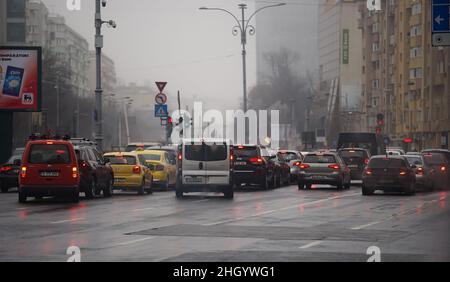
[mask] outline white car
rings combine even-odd
[[[178,155],[177,166],[178,172],[176,190],[176,194],[177,198],[182,198],[184,193],[197,192],[216,192],[223,193],[225,197],[231,199],[234,197],[233,182],[233,163],[232,146],[231,141],[222,139],[184,139],[178,147]]]

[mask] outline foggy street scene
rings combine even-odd
[[[235,263],[230,271],[179,268],[170,272],[171,277],[277,277],[276,268],[264,267],[247,269],[236,263],[327,262],[450,262],[450,1],[438,0],[130,0],[0,0],[0,262],[98,262]]]

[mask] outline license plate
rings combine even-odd
[[[235,162],[235,165],[239,166],[243,166],[247,164],[247,162]]]
[[[120,179],[116,178],[114,181],[116,182],[114,183],[122,183],[126,182],[126,179]]]
[[[327,179],[327,177],[325,176],[312,176],[312,179],[322,180],[323,179]]]
[[[186,183],[191,183],[196,184],[201,183],[203,182],[203,178],[201,177],[189,177],[187,178],[186,179]]]
[[[41,172],[40,175],[42,177],[57,177],[59,176],[59,172]]]

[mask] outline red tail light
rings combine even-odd
[[[400,170],[400,171],[399,175],[402,176],[406,176],[407,175],[407,171],[404,170]]]
[[[72,177],[74,178],[78,178],[78,168],[77,167],[73,167],[72,170]]]
[[[369,159],[365,159],[364,161],[365,165],[368,165],[369,163]]]
[[[139,166],[134,166],[133,169],[133,173],[136,174],[141,174],[141,167]]]
[[[300,166],[301,164],[302,163],[298,161],[294,163],[294,166]]]
[[[182,153],[178,153],[178,160],[181,161],[182,159]]]
[[[445,166],[441,166],[440,169],[441,172],[445,173],[447,171],[447,167]]]
[[[306,169],[310,168],[310,165],[306,164],[301,164],[300,167],[300,169]]]
[[[7,172],[12,170],[12,167],[10,166],[5,166],[0,168],[0,172]]]
[[[373,176],[373,171],[371,169],[367,169],[364,171],[365,175],[371,176],[372,174]]]
[[[423,175],[424,173],[424,169],[422,167],[418,167],[420,168],[417,168],[416,173],[418,175]]]
[[[258,157],[259,158],[251,158],[250,161],[252,164],[260,165],[264,163],[264,160],[262,158]]]
[[[26,179],[27,173],[27,168],[25,167],[23,167],[21,168],[20,177],[24,179],[25,177]]]
[[[333,165],[329,165],[328,168],[335,170],[340,170],[340,165],[336,164],[331,164]]]
[[[88,167],[88,164],[84,161],[82,161],[80,166],[82,167],[80,168],[84,168],[83,169]]]

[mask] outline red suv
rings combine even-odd
[[[72,143],[67,140],[31,140],[28,143],[24,152],[19,175],[19,203],[25,203],[28,197],[32,197],[41,198],[47,196],[70,196],[72,202],[77,203],[79,200],[79,186],[80,178],[76,155]]]

